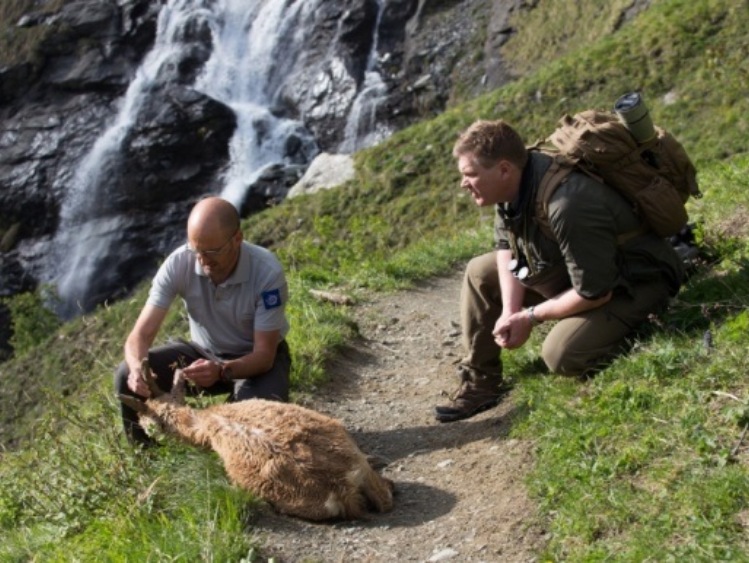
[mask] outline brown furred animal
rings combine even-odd
[[[393,483],[375,471],[340,421],[296,404],[254,399],[234,403],[213,405],[204,409],[194,409],[184,403],[185,383],[181,370],[176,370],[173,391],[168,394],[159,389],[144,359],[142,372],[151,392],[151,397],[144,401],[119,394],[119,399],[138,412],[141,425],[152,435],[155,427],[188,443],[213,450],[222,458],[228,476],[235,485],[250,491],[271,504],[280,512],[310,520],[365,518],[369,505],[379,512],[391,511]]]

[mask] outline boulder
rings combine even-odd
[[[355,174],[353,159],[350,155],[340,154],[321,153],[311,163],[302,177],[289,191],[287,197],[292,198],[301,195],[315,193],[320,190],[333,188],[353,179]]]

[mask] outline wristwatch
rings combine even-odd
[[[541,323],[542,321],[537,318],[534,313],[535,306],[531,306],[526,309],[526,311],[533,327]]]
[[[229,383],[234,381],[233,372],[231,367],[227,366],[227,364],[222,361],[219,365],[220,368],[219,379],[224,382]]]

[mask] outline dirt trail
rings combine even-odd
[[[522,482],[532,462],[532,444],[507,438],[515,413],[512,392],[498,407],[471,419],[449,424],[438,424],[431,415],[434,405],[445,401],[444,391],[452,392],[456,384],[454,364],[461,354],[458,320],[459,271],[453,275],[430,281],[413,290],[379,298],[375,302],[356,305],[355,314],[363,338],[339,358],[331,370],[331,383],[308,405],[344,420],[364,452],[384,458],[388,463],[382,472],[396,483],[395,509],[389,514],[373,515],[370,521],[317,525],[264,510],[253,524],[258,541],[264,546],[263,555],[279,562],[321,561],[326,562],[460,561],[513,562],[535,561],[545,542],[545,534]]]

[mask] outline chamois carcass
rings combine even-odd
[[[279,512],[311,520],[356,519],[365,517],[370,507],[380,512],[391,511],[393,483],[374,470],[368,460],[339,420],[296,404],[254,399],[197,409],[185,404],[185,381],[181,370],[176,370],[173,388],[169,394],[158,388],[145,359],[141,370],[152,395],[144,401],[129,396],[119,395],[120,400],[138,412],[141,425],[152,435],[159,430],[196,446],[213,449],[221,458],[229,478],[235,485],[250,491],[269,503]]]

